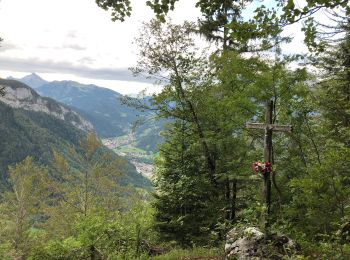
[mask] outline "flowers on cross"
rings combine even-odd
[[[269,162],[265,162],[265,163],[258,161],[259,162],[254,162],[252,165],[252,170],[255,172],[263,173],[263,174],[267,172],[272,172],[272,164]]]

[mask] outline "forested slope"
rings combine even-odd
[[[78,112],[90,121],[93,125],[98,135],[102,138],[111,138],[126,135],[133,131],[135,132],[136,140],[134,146],[138,148],[148,151],[156,152],[156,146],[160,143],[162,139],[159,134],[163,125],[163,121],[159,122],[154,119],[154,113],[147,111],[140,111],[134,108],[129,107],[122,103],[123,95],[112,90],[92,85],[81,84],[77,82],[69,81],[54,81],[42,85],[36,88],[41,95],[52,98],[69,106],[74,110]],[[144,123],[140,124],[141,120]]]
[[[40,98],[34,91],[32,95],[25,98],[28,105],[24,108],[14,108],[0,101],[0,108],[2,120],[0,126],[0,140],[2,148],[0,154],[1,184],[6,183],[6,178],[8,170],[8,166],[21,161],[28,156],[32,156],[34,160],[42,165],[50,166],[53,156],[52,152],[54,149],[64,154],[67,154],[67,147],[72,146],[79,150],[80,149],[80,141],[85,137],[87,133],[81,130],[79,125],[73,125],[71,121],[72,116],[78,116],[73,113],[60,114],[62,105],[53,100],[49,99],[43,100],[48,102],[47,106],[38,106]],[[124,175],[121,181],[125,184],[133,184],[139,187],[150,188],[150,182],[136,172],[135,167],[125,160],[123,165],[120,169]],[[11,80],[6,81],[2,80],[0,85],[5,86],[5,92],[9,93],[14,89],[19,89],[27,91],[29,87],[25,86],[21,83]],[[49,108],[50,110],[36,111],[30,110],[31,107]],[[20,107],[25,103],[20,100],[16,100],[16,105]],[[105,153],[114,153],[104,147]],[[83,121],[73,121],[77,124]],[[64,118],[66,116],[64,121],[58,117]],[[4,99],[7,101],[5,93]],[[54,117],[51,113],[56,113]],[[86,124],[85,120],[82,124]],[[68,108],[63,108],[68,111]]]

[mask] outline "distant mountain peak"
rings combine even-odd
[[[43,85],[48,83],[49,82],[41,78],[38,74],[34,73],[32,73],[18,80],[34,89],[39,87]]]
[[[35,73],[31,73],[31,74],[25,76],[21,79],[36,79],[43,80],[39,75]]]

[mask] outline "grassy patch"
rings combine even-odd
[[[117,148],[115,148],[116,153],[117,152],[132,153],[147,154],[146,151],[143,150],[138,148],[134,147],[127,145],[129,146],[121,146]]]
[[[219,260],[224,259],[224,257],[222,249],[214,248],[196,248],[187,250],[183,249],[175,249],[163,255],[157,256],[151,259],[158,260],[198,260],[202,259],[213,260]]]

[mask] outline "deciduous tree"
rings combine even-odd
[[[48,171],[45,169],[34,164],[32,157],[28,157],[22,162],[17,164],[9,169],[9,181],[11,186],[10,190],[2,194],[0,209],[0,235],[0,243],[4,244],[9,243],[7,255],[16,259],[26,259],[29,253],[30,249],[35,243],[34,238],[35,229],[39,227],[41,218],[43,217],[44,208],[44,204],[50,194],[46,184],[48,180]]]

